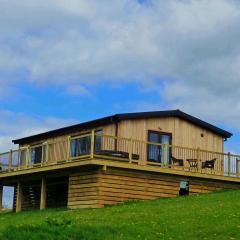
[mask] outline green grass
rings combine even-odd
[[[162,199],[145,202],[135,202],[109,207],[103,209],[85,210],[70,210],[64,209],[16,213],[4,213],[0,214],[0,239],[3,240],[57,240],[110,240],[149,239],[147,240],[162,239],[166,240],[175,239],[194,239],[227,240],[240,239],[240,191],[225,191],[216,193],[187,197],[181,197],[173,199]]]

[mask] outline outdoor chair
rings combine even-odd
[[[202,168],[204,169],[205,168],[214,169],[215,161],[218,159],[215,158],[211,160],[209,160],[202,162]]]
[[[179,166],[184,166],[184,162],[183,159],[179,159],[172,156],[171,155],[172,165]]]

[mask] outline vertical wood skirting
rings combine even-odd
[[[46,178],[44,177],[42,178],[41,187],[41,195],[40,206],[40,210],[42,210],[46,208],[46,193],[47,189]]]
[[[1,212],[3,208],[2,203],[3,205],[3,186],[0,182],[0,210]]]
[[[17,185],[17,195],[16,208],[16,212],[21,212],[22,208],[22,183],[19,181]]]

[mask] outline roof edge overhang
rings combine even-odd
[[[159,111],[145,112],[129,113],[117,114],[94,120],[82,123],[61,128],[42,133],[18,139],[11,141],[15,144],[26,144],[31,142],[40,140],[45,139],[51,137],[56,137],[61,135],[70,134],[76,131],[99,127],[99,126],[103,126],[109,124],[118,122],[124,120],[133,120],[147,118],[157,118],[172,117],[176,117],[185,120],[221,136],[226,139],[231,137],[233,134],[220,128],[213,125],[188,114],[178,109],[177,110]]]

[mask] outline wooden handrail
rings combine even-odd
[[[26,146],[17,150],[9,151],[11,152],[0,153],[0,165],[4,166],[2,160],[5,164],[6,159],[9,158],[7,163],[8,169],[37,166],[36,164],[30,164],[30,150],[36,147],[45,146],[45,162],[41,165],[52,164],[57,164],[62,161],[75,161],[79,159],[100,157],[99,153],[95,151],[95,140],[96,136],[101,137],[102,150],[117,152],[122,151],[125,157],[127,156],[129,163],[136,164],[136,158],[139,158],[137,162],[146,165],[153,165],[165,167],[171,166],[171,162],[168,160],[172,157],[177,157],[183,159],[184,165],[182,169],[189,169],[186,163],[186,159],[191,158],[195,158],[198,163],[197,171],[202,172],[202,162],[216,158],[217,160],[214,169],[214,173],[221,172],[221,174],[227,173],[229,176],[235,173],[231,173],[232,165],[236,160],[236,165],[239,166],[240,159],[240,155],[228,153],[206,150],[198,148],[194,148],[174,145],[164,144],[124,137],[118,137],[104,134],[102,135],[96,134],[94,130],[90,133],[71,137],[70,135],[60,140],[48,141],[43,143],[30,146]],[[84,138],[89,136],[91,140],[89,152],[87,151],[79,156],[71,156],[71,140]],[[147,150],[149,146],[157,146],[156,150],[160,151],[161,157],[162,158],[160,163],[156,162],[149,162],[148,157]],[[19,163],[17,167],[11,163],[12,155],[18,152]],[[26,155],[24,160],[20,162],[20,152],[26,149]],[[106,156],[102,153],[102,158],[106,157],[107,158],[117,160],[122,158],[112,156]],[[239,176],[239,168],[237,167],[236,170],[236,175]],[[119,141],[117,145],[117,149],[114,148],[116,141]],[[25,162],[25,166],[19,166],[24,162]],[[154,147],[152,151],[156,151]],[[106,149],[103,148],[106,144]]]

